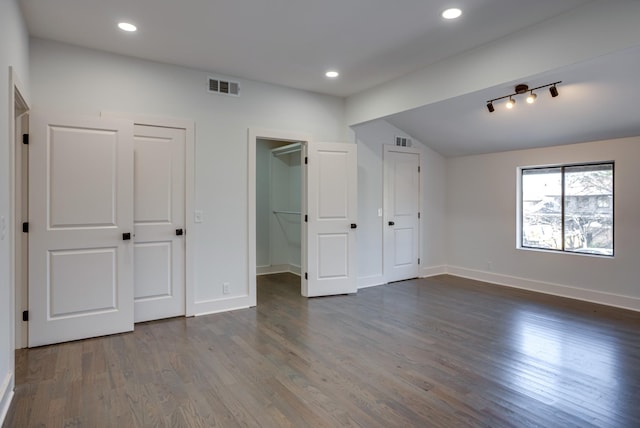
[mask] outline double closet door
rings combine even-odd
[[[65,117],[36,112],[31,115],[29,159],[29,347],[37,346],[134,330],[133,322],[184,315],[184,280],[185,130],[135,125],[130,121],[117,119]]]

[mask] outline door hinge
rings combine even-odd
[[[306,281],[307,279],[308,281],[308,274],[306,271],[304,275]]]
[[[22,320],[25,322],[29,321],[29,312],[28,310],[24,310],[22,314]]]
[[[421,217],[421,213],[419,211],[418,213],[418,219],[422,218]]]
[[[26,145],[30,144],[29,143],[29,134],[23,134],[22,137],[22,143]]]
[[[308,215],[306,214],[305,213],[304,220],[305,223],[308,222]]]
[[[22,228],[23,233],[28,233],[29,231],[29,224],[28,222],[24,222],[23,221]]]
[[[418,265],[420,265],[421,261],[419,257],[418,260]]]
[[[421,171],[421,167],[419,165],[418,167],[418,173],[422,172]]]
[[[304,161],[305,165],[308,164],[308,157],[305,157]]]

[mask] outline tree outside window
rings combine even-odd
[[[571,165],[542,168],[522,168],[521,173],[522,192],[521,207],[522,220],[521,225],[521,247],[591,254],[607,255],[612,256],[614,252],[613,241],[613,201],[614,163],[603,163],[601,164]]]

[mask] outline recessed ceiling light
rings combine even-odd
[[[326,77],[331,78],[335,78],[339,76],[339,73],[336,71],[332,70],[325,72]]]
[[[460,9],[456,8],[451,8],[442,12],[442,17],[446,19],[453,19],[457,18],[461,16],[462,12]]]
[[[137,27],[134,25],[130,23],[125,22],[121,22],[117,24],[119,25],[118,26],[121,30],[129,32],[133,32],[137,31]]]

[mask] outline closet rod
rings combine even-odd
[[[295,143],[291,144],[279,147],[272,150],[272,154],[276,157],[296,152],[301,151],[302,146],[301,143]]]

